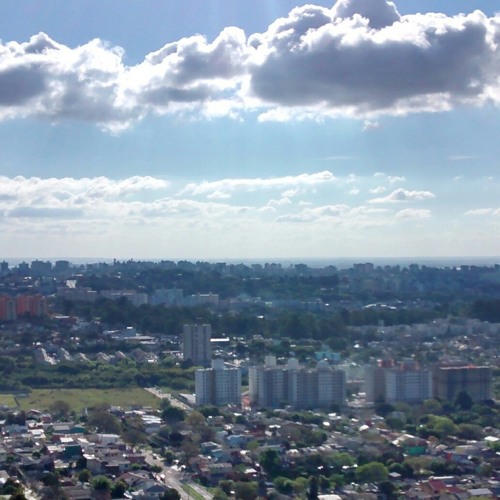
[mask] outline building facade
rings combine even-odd
[[[365,383],[366,401],[371,403],[379,401],[417,403],[433,397],[433,379],[431,370],[425,368],[421,368],[418,363],[411,359],[407,359],[396,366],[391,358],[384,360],[379,360],[377,366],[367,366],[365,369]]]
[[[191,360],[194,365],[210,366],[212,356],[211,341],[212,332],[211,331],[211,324],[187,324],[183,326],[182,344],[183,342],[183,360],[186,361]]]
[[[465,391],[471,398],[475,402],[488,400],[492,398],[492,385],[493,371],[491,367],[470,365],[468,366],[441,366],[436,368],[434,372],[434,385],[435,389],[434,393],[436,398],[453,402],[459,392]]]
[[[301,367],[296,359],[289,359],[287,365],[277,365],[275,356],[266,356],[264,365],[251,367],[249,371],[249,391],[250,405],[258,407],[278,407],[289,405],[295,408],[330,408],[333,404],[341,406],[345,403],[346,391],[345,372],[333,368],[325,361],[319,362],[316,368],[309,368]]]
[[[212,360],[212,368],[200,369],[196,370],[195,375],[195,400],[197,405],[209,405],[222,406],[231,404],[241,406],[241,374],[239,368],[226,368],[222,359]]]

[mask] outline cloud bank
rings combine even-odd
[[[97,39],[77,47],[69,47],[42,33],[32,36],[29,41],[11,41],[0,43],[0,120],[37,117],[55,122],[68,119],[94,123],[104,129],[118,131],[151,114],[195,114],[199,116],[241,116],[246,112],[257,112],[262,120],[289,120],[343,115],[369,120],[377,116],[448,110],[463,104],[479,106],[489,102],[496,104],[500,101],[498,44],[500,37],[500,15],[489,17],[479,11],[454,16],[432,13],[401,16],[394,3],[383,0],[340,0],[330,9],[309,4],[292,10],[287,17],[278,19],[264,32],[248,35],[236,27],[225,28],[212,42],[199,35],[172,42],[147,55],[139,65],[127,66],[124,62],[125,50]]]

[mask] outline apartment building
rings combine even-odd
[[[226,368],[223,360],[217,359],[212,361],[211,368],[201,369],[196,370],[195,375],[195,400],[197,405],[213,405],[220,406],[232,404],[241,406],[241,374],[239,368]]]
[[[467,393],[471,398],[475,402],[488,400],[492,398],[492,384],[493,372],[492,367],[468,365],[469,366],[440,366],[435,369],[434,374],[434,379],[435,397],[441,399],[449,401],[453,401],[459,392],[463,391]]]
[[[183,345],[183,361],[191,360],[194,365],[210,366],[212,356],[211,341],[212,332],[210,324],[185,324],[183,327],[182,341]]]
[[[275,356],[266,356],[264,365],[249,368],[249,392],[250,404],[257,407],[277,407],[289,405],[295,408],[329,408],[334,404],[342,406],[345,402],[345,393],[346,381],[344,372],[333,368],[325,361],[320,361],[315,368],[301,367],[297,359],[289,359],[287,365],[277,365]]]

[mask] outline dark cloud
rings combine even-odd
[[[279,41],[280,50],[276,50],[273,32],[267,35],[267,45],[258,48],[263,51],[269,49],[269,54],[252,70],[252,89],[257,96],[269,102],[284,106],[325,105],[332,108],[352,106],[360,111],[383,110],[397,105],[400,100],[429,97],[440,94],[449,94],[451,100],[479,96],[487,83],[493,83],[497,64],[496,49],[491,43],[485,17],[477,13],[455,20],[442,16],[410,18],[377,32],[351,20],[325,25],[314,33],[307,31],[300,34],[293,28],[289,35],[290,43],[285,45],[282,35]],[[345,23],[351,23],[350,29],[346,28]]]
[[[37,67],[30,66],[25,67],[16,67],[0,71],[0,106],[16,106],[24,104],[32,98],[43,93],[46,89],[46,84],[44,76]]]
[[[313,5],[294,8],[287,17],[278,19],[264,32],[246,37],[241,28],[227,27],[212,42],[199,35],[181,39],[147,55],[141,64],[127,68],[123,61],[124,51],[96,39],[73,49],[59,44],[43,33],[33,36],[28,42],[0,44],[0,120],[16,117],[43,116],[55,121],[65,119],[84,120],[112,130],[121,130],[150,113],[170,113],[201,110],[206,114],[237,116],[249,109],[253,112],[263,110],[262,120],[276,112],[285,119],[295,116],[287,110],[311,116],[344,114],[372,120],[372,115],[445,110],[461,104],[474,105],[500,101],[498,43],[500,39],[500,16],[489,18],[480,12],[451,17],[434,13],[400,16],[394,3],[384,0],[340,0],[330,9]]]

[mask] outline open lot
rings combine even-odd
[[[11,394],[0,394],[0,406],[7,406],[10,408],[14,408],[16,407],[16,403],[13,395]]]
[[[119,406],[127,408],[133,405],[150,406],[158,409],[160,401],[158,398],[141,388],[130,388],[128,389],[43,389],[34,390],[26,397],[17,397],[20,404],[20,409],[24,410],[28,410],[32,408],[42,410],[47,410],[54,401],[61,400],[66,401],[74,411],[79,412],[85,408],[94,406],[100,403],[107,403],[112,406]],[[10,395],[0,395],[1,397]]]

